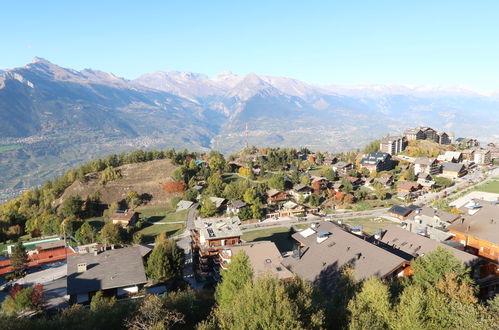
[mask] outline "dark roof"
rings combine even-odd
[[[309,190],[311,189],[307,186],[303,184],[296,184],[293,186],[293,190],[298,191],[298,192],[302,190]]]
[[[391,247],[398,249],[414,257],[421,256],[434,250],[440,247],[444,248],[451,252],[454,256],[466,265],[472,265],[480,259],[473,255],[434,240],[406,230],[396,225],[391,225],[386,228],[380,240],[380,241]]]
[[[443,171],[448,171],[459,172],[463,169],[464,165],[460,163],[454,163],[446,162],[444,163],[443,164]]]
[[[69,255],[67,261],[67,292],[69,295],[92,292],[101,290],[131,286],[146,283],[147,281],[141,255],[141,251],[139,247],[129,247],[118,249],[105,251],[95,255],[92,253],[85,254]],[[78,273],[77,265],[81,263],[87,263],[87,271]]]
[[[324,221],[317,225],[314,229],[310,228],[303,231],[295,233],[292,237],[304,245],[305,245],[301,258],[291,257],[285,258],[283,263],[294,273],[303,278],[313,282],[322,280],[321,277],[326,276],[329,271],[338,271],[343,266],[351,263],[355,271],[355,278],[358,280],[374,276],[384,277],[405,263],[406,260],[377,246],[370,243],[359,237],[345,231],[338,226],[330,222]],[[317,232],[328,232],[327,238],[320,243],[317,242],[322,239],[318,237]]]
[[[237,209],[241,208],[247,205],[244,201],[239,200],[236,200],[232,201],[230,206]]]
[[[413,210],[402,206],[397,205],[393,205],[387,212],[395,214],[405,217],[411,213],[412,211]]]

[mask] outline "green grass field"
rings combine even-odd
[[[344,224],[348,225],[349,226],[361,226],[364,232],[369,234],[373,234],[377,231],[385,228],[390,225],[394,224],[396,223],[386,219],[380,218],[380,220],[376,222],[372,220],[374,218],[356,218],[354,219],[350,219],[342,220]]]
[[[250,231],[243,234],[242,239],[248,242],[253,241],[271,241],[275,243],[278,249],[282,252],[289,251],[293,249],[293,245],[294,243],[293,239],[289,237],[289,228],[283,227],[278,227],[274,228],[270,228],[258,230]]]
[[[188,210],[185,210],[177,212],[174,210],[169,209],[165,207],[157,207],[155,208],[148,208],[137,210],[140,214],[140,219],[145,219],[147,218],[149,222],[169,222],[186,221],[188,212]]]
[[[490,181],[486,183],[477,187],[476,186],[476,190],[486,192],[495,193],[499,193],[499,181]]]
[[[182,224],[149,224],[144,226],[141,230],[137,231],[144,235],[144,242],[149,243],[154,242],[154,238],[161,233],[165,233],[167,237],[173,236],[183,231],[186,225]]]

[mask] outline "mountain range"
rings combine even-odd
[[[61,67],[41,58],[35,58],[31,63],[19,68],[0,70],[0,170],[3,174],[0,180],[0,189],[6,197],[13,190],[34,186],[72,166],[97,156],[137,148],[188,148],[194,150],[216,149],[228,153],[241,149],[245,144],[261,146],[304,146],[318,150],[337,152],[358,149],[369,141],[387,134],[400,133],[407,128],[423,125],[453,133],[457,136],[471,136],[485,142],[499,139],[499,93],[486,94],[463,88],[439,88],[398,86],[364,86],[348,87],[335,85],[321,86],[306,83],[295,79],[251,74],[242,77],[226,71],[213,78],[197,73],[172,71],[147,73],[131,81],[105,72],[89,69],[79,71]]]

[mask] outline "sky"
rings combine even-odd
[[[484,91],[499,90],[499,1],[424,1],[385,1],[381,0],[345,1],[219,1],[215,0],[193,1],[112,1],[108,0],[62,1],[1,1],[0,68],[4,69],[26,65],[35,56],[42,57],[64,67],[77,69],[90,68],[110,72],[132,80],[144,73],[169,70],[200,72],[212,77],[223,71],[230,71],[242,75],[251,73],[290,77],[316,84],[362,85],[367,84],[399,84],[436,86],[440,87],[467,86]]]

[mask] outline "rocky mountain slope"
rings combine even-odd
[[[195,150],[217,149],[226,152],[237,151],[247,143],[262,146],[307,146],[316,150],[341,151],[359,148],[368,141],[390,133],[398,133],[409,127],[425,125],[453,132],[458,136],[473,136],[485,141],[499,138],[499,98],[497,94],[487,95],[461,89],[412,88],[401,86],[373,86],[349,88],[340,86],[316,86],[293,79],[252,74],[243,77],[226,72],[212,78],[201,74],[171,71],[146,74],[134,80],[124,79],[109,73],[88,69],[78,71],[61,67],[36,57],[32,62],[23,67],[0,71],[0,172],[0,189],[5,197],[14,190],[33,186],[80,162],[112,152],[118,152],[135,148],[187,148]]]

